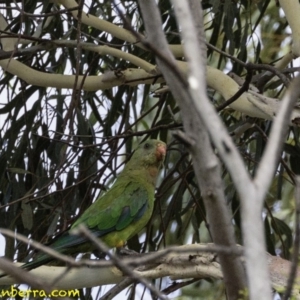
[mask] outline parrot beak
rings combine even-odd
[[[166,144],[162,143],[158,143],[157,146],[156,150],[156,154],[155,154],[158,161],[160,161],[164,160],[166,154],[167,148],[166,149]]]

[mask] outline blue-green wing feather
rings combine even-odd
[[[119,224],[126,222],[131,222],[127,220],[133,220],[135,216],[147,202],[149,197],[147,189],[140,183],[131,181],[126,183],[121,182],[120,184],[116,183],[108,192],[89,207],[80,218],[76,221],[72,227],[73,228],[83,223],[91,230],[96,229],[101,230],[110,228],[114,228]]]
[[[114,185],[104,196],[100,198],[87,209],[79,219],[75,222],[71,228],[74,228],[80,224],[85,224],[94,235],[98,237],[102,237],[110,232],[123,230],[126,227],[133,222],[137,222],[141,218],[142,218],[147,209],[149,194],[146,188],[138,182],[128,182],[130,183],[123,184],[123,183]],[[70,248],[76,249],[76,246],[80,246],[88,241],[83,237],[75,235],[70,235],[68,231],[55,240],[50,247],[60,252],[64,252],[71,253]],[[42,254],[35,259],[32,263],[25,264],[23,268],[35,268],[51,260],[49,256]]]
[[[119,231],[125,228],[130,224],[137,221],[142,218],[147,208],[148,196],[149,198],[148,192],[139,182],[131,182],[123,186],[115,186],[108,192],[89,207],[79,219],[74,224],[71,228],[74,228],[80,224],[84,224],[88,227],[90,231],[98,237],[101,237],[115,230]],[[53,244],[54,249],[60,244],[65,248],[76,246],[87,241],[85,239],[79,236],[67,234],[69,235],[63,236],[54,243]],[[108,208],[103,206],[109,203]],[[119,190],[118,194],[114,193]]]

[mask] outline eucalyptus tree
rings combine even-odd
[[[260,1],[200,0],[178,1],[174,0],[104,1],[63,0],[43,1],[2,1],[0,20],[1,45],[0,58],[1,73],[0,134],[0,226],[45,244],[67,229],[98,196],[109,188],[138,143],[148,138],[159,138],[168,144],[168,152],[156,192],[154,214],[142,232],[128,241],[128,247],[140,253],[157,253],[174,246],[184,246],[166,253],[165,261],[154,256],[156,269],[147,272],[145,255],[134,266],[139,278],[149,277],[153,282],[154,290],[142,280],[128,280],[132,273],[111,258],[127,277],[121,282],[121,275],[108,270],[106,280],[96,283],[89,277],[79,288],[118,283],[105,297],[111,297],[127,287],[130,291],[127,297],[133,299],[143,288],[152,290],[144,299],[180,295],[198,299],[200,295],[206,299],[248,297],[255,299],[271,299],[271,286],[282,292],[289,276],[294,277],[285,261],[278,260],[285,266],[283,279],[275,280],[279,268],[273,266],[277,260],[265,252],[288,260],[297,257],[297,242],[292,251],[296,213],[299,205],[293,196],[299,170],[299,110],[296,103],[299,93],[299,79],[294,79],[299,71],[300,39],[300,5],[298,0]],[[26,241],[5,236],[5,257],[24,262],[30,250]],[[180,253],[191,253],[188,244],[201,243],[188,263]],[[209,273],[192,267],[205,265],[216,270]],[[171,258],[173,254],[184,261],[177,264]],[[81,297],[88,297],[90,290],[81,290]],[[76,288],[64,282],[61,288]],[[209,254],[200,248],[208,244]],[[235,244],[245,245],[243,250]],[[50,276],[43,271],[40,276]],[[97,299],[95,287],[92,294]]]

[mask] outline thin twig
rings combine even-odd
[[[118,257],[114,254],[110,252],[108,247],[99,239],[97,238],[87,230],[87,228],[82,225],[80,225],[74,230],[76,234],[80,234],[82,235],[95,244],[96,246],[100,251],[105,253],[111,260],[115,265],[117,267],[125,274],[138,282],[142,283],[143,284],[155,295],[159,298],[164,300],[168,300],[169,298],[163,294],[153,286],[152,286],[150,282],[144,278],[142,278],[133,271],[132,272],[131,268]]]
[[[99,299],[102,300],[110,300],[112,299],[123,290],[127,287],[134,282],[134,280],[130,278],[126,278],[112,288]]]
[[[75,132],[74,131],[73,126],[74,126],[74,122],[73,121],[74,117],[73,110],[79,108],[80,96],[81,88],[83,86],[83,82],[82,82],[81,83],[80,87],[77,87],[80,74],[80,62],[82,50],[81,41],[81,29],[82,19],[81,21],[83,7],[84,3],[84,0],[80,0],[79,2],[77,21],[77,27],[76,42],[77,46],[76,59],[76,66],[75,77],[72,94],[71,101],[69,108],[64,119],[63,125],[62,127],[64,128],[69,118],[69,128],[71,133]],[[84,81],[86,77],[83,77],[82,80],[83,81]]]
[[[233,247],[220,246],[213,244],[190,244],[192,245],[179,246],[175,246],[164,249],[157,252],[152,252],[144,254],[138,254],[133,257],[128,257],[121,259],[128,265],[133,267],[140,266],[144,264],[152,262],[156,264],[163,263],[168,255],[172,255],[182,253],[182,254],[186,253],[190,255],[195,255],[196,252],[203,253],[207,252],[218,253],[222,253],[229,256],[239,256],[243,255],[243,246]],[[40,243],[26,237],[13,231],[8,229],[0,228],[0,233],[23,242],[28,245],[51,256],[55,259],[59,260],[67,264],[72,267],[80,267],[84,266],[95,267],[103,267],[112,266],[112,262],[108,261],[102,261],[86,259],[83,259],[76,261],[68,256],[61,254],[54,250]]]
[[[177,290],[182,288],[186,286],[194,283],[201,280],[202,279],[196,278],[194,279],[193,279],[186,281],[179,282],[175,282],[171,285],[164,289],[163,292],[166,292],[164,293],[169,294],[175,292]]]
[[[249,70],[249,69],[256,70],[265,70],[269,71],[275,75],[278,76],[285,86],[288,86],[290,82],[289,80],[284,74],[274,67],[270,65],[266,64],[262,64],[246,63],[236,57],[229,54],[212,45],[208,43],[206,43],[207,46],[217,52],[227,57],[231,60],[241,65],[245,68]]]
[[[73,259],[68,256],[61,254],[54,250],[49,247],[45,246],[42,244],[26,237],[20,234],[14,232],[8,229],[0,228],[0,233],[4,235],[9,237],[14,238],[38,250],[43,252],[52,257],[55,259],[62,261],[72,266],[78,266],[78,263]]]
[[[25,16],[32,18],[43,18],[51,16],[54,16],[59,14],[71,12],[75,10],[78,10],[79,7],[78,6],[71,8],[67,9],[63,9],[54,11],[48,13],[40,14],[33,14],[25,12],[22,10],[17,6],[15,7],[6,7],[6,9],[16,10],[20,12]]]
[[[234,95],[219,106],[216,108],[217,112],[219,112],[237,100],[244,92],[248,91],[251,81],[253,73],[254,72],[250,69],[248,69],[248,72],[246,76],[245,80],[243,84],[238,91]]]

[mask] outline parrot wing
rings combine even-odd
[[[130,181],[132,182],[118,184],[117,182],[109,191],[91,205],[79,218],[70,229],[76,228],[80,224],[85,224],[93,234],[98,237],[102,237],[108,233],[125,229],[128,225],[141,219],[146,211],[148,206],[149,194],[147,189],[140,183]],[[84,237],[76,235],[70,235],[68,231],[67,231],[56,239],[50,246],[53,249],[59,252],[66,253],[73,253],[75,248],[89,241]],[[24,264],[21,268],[32,269],[49,262],[53,259],[46,254],[40,254],[31,262]]]
[[[105,231],[109,229],[116,230],[121,230],[133,221],[140,217],[139,212],[145,208],[148,201],[148,190],[138,182],[132,182],[132,181],[125,184],[117,184],[102,197],[88,208],[85,212],[74,224],[72,228],[76,227],[79,223],[84,223],[89,229],[99,231],[100,237],[102,229]]]
[[[124,229],[132,223],[137,221],[142,218],[148,207],[149,195],[148,191],[141,183],[132,181],[125,184],[116,184],[102,197],[92,204],[73,225],[71,229],[75,228],[80,224],[86,225],[91,232],[97,237],[101,237],[113,231],[120,231]],[[82,243],[83,237],[73,235],[73,240],[69,239],[64,243],[64,247],[72,247]]]
[[[152,214],[154,200],[155,184],[159,170],[163,163],[166,152],[166,144],[158,140],[149,140],[140,144],[110,190],[91,205],[77,220],[70,229],[76,228],[80,224],[86,225],[93,234],[101,239],[110,247],[118,247],[122,245],[131,237],[138,232],[145,226]],[[60,252],[70,254],[89,251],[93,250],[93,246],[83,237],[70,234],[66,232],[54,240],[50,247]],[[34,258],[34,260],[22,266],[24,268],[32,269],[52,260],[50,256],[42,254]]]

